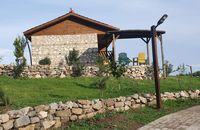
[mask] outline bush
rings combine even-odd
[[[16,58],[15,61],[16,61],[16,65],[13,70],[13,74],[14,78],[18,78],[22,76],[21,75],[23,71],[26,64],[26,60],[24,56],[24,51],[26,44],[23,39],[24,38],[22,37],[23,38],[19,37],[17,38],[16,38],[13,45],[14,45],[15,49],[14,54]]]
[[[196,71],[198,72],[194,72],[193,75],[193,76],[198,77],[200,77],[200,71]]]
[[[66,59],[67,64],[71,66],[72,65],[78,62],[79,62],[79,51],[74,49],[73,47],[73,50],[69,52],[68,58],[67,56]]]
[[[39,64],[42,65],[50,65],[51,63],[51,62],[50,58],[47,57],[39,61]]]
[[[70,76],[77,77],[78,77],[82,75],[83,66],[80,62],[79,53],[79,51],[74,49],[73,50],[68,53],[70,54],[66,57],[66,61],[68,65],[72,66],[72,75]]]
[[[10,105],[10,101],[8,96],[6,96],[6,95],[2,88],[0,88],[0,105],[2,106],[6,106]]]

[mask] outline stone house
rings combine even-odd
[[[94,65],[96,58],[100,52],[107,52],[106,50],[112,41],[112,38],[108,38],[106,34],[109,31],[118,31],[119,29],[110,25],[100,22],[78,14],[71,10],[70,12],[64,15],[53,20],[35,27],[28,30],[23,33],[31,42],[32,53],[32,57],[31,61],[32,65],[38,65],[40,60],[46,58],[44,57],[48,57],[51,59],[52,65],[58,65],[65,62],[65,56],[68,55],[69,51],[74,49],[79,50],[80,58],[81,62],[87,65]]]

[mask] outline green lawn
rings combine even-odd
[[[58,79],[54,78],[50,79],[24,79],[22,80],[18,79],[14,79],[7,77],[0,77],[0,87],[3,88],[10,99],[13,107],[17,107],[32,106],[40,104],[44,104],[54,102],[70,100],[82,99],[104,98],[131,95],[135,93],[154,93],[154,82],[151,80],[144,80],[144,81],[120,78],[121,86],[120,91],[118,87],[119,80],[113,79],[115,78],[110,78],[107,82],[107,87],[104,91],[102,96],[101,90],[98,89],[91,85],[98,78],[87,78],[83,77],[77,78],[72,78]],[[192,89],[200,89],[200,78],[182,77],[180,82],[178,82],[178,79],[174,77],[171,77],[165,80],[161,80],[161,92],[168,91],[176,91]]]
[[[169,100],[165,102],[164,101],[163,107],[160,111],[156,110],[155,107],[149,106],[150,107],[145,107],[141,109],[130,110],[125,112],[113,112],[97,115],[92,119],[84,120],[74,122],[70,123],[66,129],[67,130],[100,130],[104,129],[113,130],[135,130],[141,127],[146,124],[151,122],[165,115],[190,107],[197,105],[200,105],[200,100],[198,99],[188,99],[186,100],[175,100],[177,101]]]

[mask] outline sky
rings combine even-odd
[[[13,50],[14,50],[13,43],[14,39],[19,35],[23,35],[23,32],[33,27],[49,21],[67,13],[71,7],[77,13],[102,22],[112,25],[121,29],[149,29],[152,25],[156,24],[159,19],[163,14],[167,14],[169,16],[163,24],[158,27],[158,29],[167,31],[163,37],[164,43],[164,49],[165,59],[171,62],[175,67],[182,64],[192,65],[195,70],[200,70],[200,45],[199,41],[200,31],[200,0],[97,0],[27,0],[2,0],[0,6],[0,55],[3,59],[0,64],[7,64],[14,63],[14,59]],[[146,52],[146,47],[144,42],[139,39],[130,39],[126,40],[118,40],[116,44],[117,48],[116,49],[117,53],[126,52],[131,59],[137,56],[139,52]],[[160,47],[158,42],[159,60],[160,58]],[[26,55],[28,60],[28,53],[26,49]],[[162,64],[160,60],[158,64]]]

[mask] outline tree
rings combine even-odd
[[[0,61],[1,63],[3,59],[1,55],[0,57]]]
[[[168,77],[171,72],[172,74],[173,70],[173,65],[167,60],[166,59],[164,66],[165,64],[166,70],[166,76]]]
[[[82,75],[83,66],[80,62],[79,53],[79,51],[74,49],[71,51],[70,51],[68,56],[66,57],[66,61],[68,65],[72,66],[72,76],[77,77]]]
[[[15,66],[13,71],[14,73],[14,78],[18,78],[22,75],[21,74],[23,71],[26,64],[26,58],[24,56],[25,45],[23,39],[21,37],[17,37],[14,42],[14,44],[13,44],[15,48],[14,55],[16,57],[15,62],[16,60],[16,66]]]
[[[110,69],[111,73],[113,76],[114,77],[117,79],[119,86],[118,85],[120,91],[121,88],[121,84],[120,77],[122,77],[122,76],[126,70],[124,65],[117,64],[116,62],[112,61],[110,64]]]

